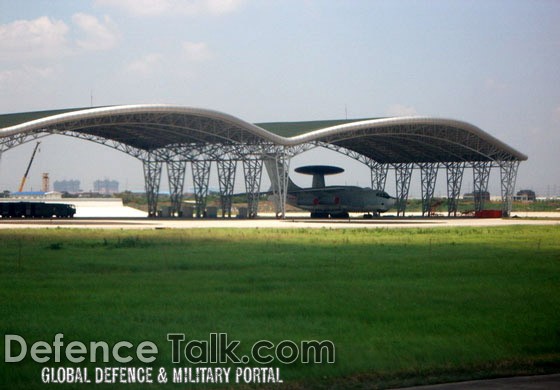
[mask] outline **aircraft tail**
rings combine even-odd
[[[280,193],[278,186],[279,180],[279,176],[285,175],[285,168],[283,164],[279,162],[272,158],[265,158],[264,163],[269,177],[271,181],[271,190],[275,193]],[[292,192],[296,191],[301,190],[288,176],[288,192]]]
[[[288,176],[288,192],[294,192],[302,190],[302,188],[296,185]]]

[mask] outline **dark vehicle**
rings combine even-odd
[[[74,205],[59,203],[29,202],[0,202],[0,218],[50,218],[54,217],[59,218],[71,218],[75,215],[76,209]]]

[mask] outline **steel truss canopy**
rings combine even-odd
[[[397,177],[405,177],[397,186],[405,184],[411,174],[400,175],[412,168],[423,170],[428,181],[432,180],[427,169],[466,167],[475,169],[481,164],[485,167],[499,167],[507,170],[508,183],[502,184],[509,188],[514,181],[518,163],[527,159],[525,155],[473,125],[458,120],[423,117],[407,117],[315,122],[252,124],[222,112],[191,107],[145,104],[0,115],[0,153],[18,145],[49,134],[61,134],[89,140],[109,146],[138,158],[145,163],[146,188],[153,192],[159,187],[160,164],[181,161],[243,161],[246,166],[256,159],[273,158],[278,162],[312,147],[321,146],[341,152],[366,164],[372,169],[372,185],[375,175],[382,174],[382,180],[376,176],[376,186],[385,181],[387,167],[395,169]],[[245,177],[249,189],[260,183],[260,166],[256,166],[255,177]],[[193,166],[201,183],[207,182],[206,167]],[[184,172],[174,172],[174,186],[181,192]],[[171,169],[185,170],[184,165],[175,165]],[[204,183],[199,197],[205,198]],[[224,188],[229,190],[231,183],[224,183]]]

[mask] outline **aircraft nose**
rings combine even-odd
[[[391,197],[387,199],[384,199],[383,203],[383,207],[385,211],[387,211],[393,207],[396,203],[396,198],[392,197]]]

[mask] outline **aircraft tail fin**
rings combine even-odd
[[[271,181],[271,190],[276,193],[280,193],[278,186],[279,180],[279,176],[285,174],[285,169],[284,165],[278,162],[272,158],[265,158],[264,163],[269,177]],[[296,191],[301,190],[288,176],[288,192],[292,192]]]
[[[288,192],[293,192],[302,190],[302,188],[296,185],[288,176]]]

